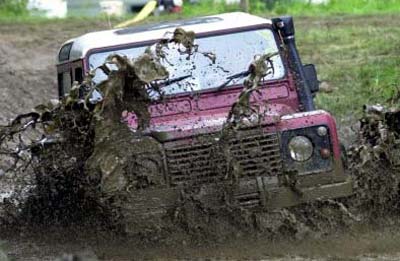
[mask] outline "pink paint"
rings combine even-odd
[[[219,91],[213,90],[196,95],[190,94],[167,98],[163,103],[156,103],[150,107],[151,119],[151,128],[154,130],[160,130],[168,132],[172,132],[177,131],[182,132],[190,130],[192,136],[199,129],[203,129],[211,126],[220,128],[227,117],[232,105],[237,99],[243,87],[241,86],[229,87]],[[283,80],[263,86],[259,91],[255,91],[252,95],[251,100],[252,106],[265,115],[265,120],[266,124],[271,124],[277,120],[280,116],[293,113],[297,111],[298,105],[297,93],[289,87],[289,81]],[[129,125],[132,129],[136,129],[137,125],[137,120],[135,114],[131,113],[126,119]],[[179,135],[175,138],[181,137],[183,135]]]
[[[329,129],[333,150],[334,155],[335,159],[340,159],[340,146],[336,126],[336,122],[333,116],[327,112],[323,111],[316,111],[308,113],[299,113],[299,115],[303,114],[305,116],[299,117],[294,117],[290,119],[285,119],[285,116],[280,122],[276,124],[276,130],[283,131],[287,130],[304,128],[317,125],[326,125]]]
[[[165,140],[172,140],[187,139],[191,143],[190,137],[201,134],[213,133],[221,130],[222,127],[226,120],[232,105],[237,99],[242,90],[243,86],[232,86],[218,91],[215,89],[196,94],[191,93],[178,95],[173,97],[169,97],[161,103],[155,103],[148,108],[151,114],[150,128],[152,131],[163,132]],[[291,74],[288,74],[287,78],[282,80],[267,83],[258,90],[253,93],[250,101],[253,107],[263,114],[262,123],[266,132],[277,132],[294,129],[304,128],[317,125],[326,125],[330,130],[334,156],[336,159],[340,159],[340,149],[335,120],[329,113],[322,111],[317,111],[306,113],[302,116],[298,116],[290,118],[290,115],[302,115],[299,112],[299,103],[296,89]],[[128,113],[123,117],[133,131],[137,128],[137,119],[134,113]]]

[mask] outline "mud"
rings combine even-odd
[[[113,160],[102,154],[103,145],[123,162],[129,161],[119,151],[135,144],[134,137],[128,145],[124,138],[133,134],[121,123],[119,115],[126,109],[118,106],[126,99],[134,99],[135,95],[130,96],[127,92],[111,88],[117,86],[136,86],[136,91],[140,93],[144,84],[168,77],[158,63],[149,63],[153,58],[148,53],[140,61],[146,60],[145,64],[151,64],[156,74],[147,74],[141,77],[133,73],[134,78],[98,87],[105,97],[116,97],[106,106],[96,105],[90,113],[86,110],[90,105],[76,99],[73,94],[60,104],[40,106],[35,114],[26,115],[6,128],[3,137],[15,137],[7,140],[12,147],[19,142],[17,134],[27,126],[37,125],[35,130],[55,139],[48,139],[46,143],[47,153],[41,154],[41,160],[49,168],[43,168],[43,163],[33,167],[39,175],[38,180],[44,183],[39,188],[45,191],[33,190],[31,195],[41,195],[31,197],[25,208],[18,207],[5,212],[15,218],[24,217],[23,221],[29,225],[40,226],[38,230],[19,230],[12,226],[11,234],[18,231],[19,235],[6,235],[19,245],[33,250],[54,245],[54,241],[73,231],[72,236],[56,247],[57,253],[47,248],[48,261],[61,252],[79,252],[89,250],[84,260],[113,260],[127,260],[133,256],[139,258],[155,256],[161,257],[204,256],[206,253],[196,253],[195,249],[207,250],[206,244],[220,244],[236,240],[240,242],[252,239],[256,242],[265,241],[272,242],[290,239],[289,244],[301,241],[314,243],[313,238],[336,241],[335,235],[339,230],[356,232],[359,225],[382,222],[381,212],[391,214],[383,220],[385,224],[394,225],[398,214],[399,176],[397,164],[399,136],[397,111],[376,107],[367,107],[365,116],[361,121],[358,139],[349,152],[349,167],[355,179],[356,196],[340,201],[323,201],[297,207],[269,212],[253,212],[228,204],[223,208],[216,209],[196,198],[197,191],[187,190],[172,212],[162,222],[168,225],[164,228],[155,228],[134,238],[121,237],[113,222],[110,227],[109,219],[102,216],[118,215],[122,213],[103,213],[102,204],[92,200],[94,194],[87,194],[87,181],[97,194],[98,187],[91,184],[101,182],[103,200],[118,206],[118,200],[112,199],[107,195],[115,195],[121,187],[137,189],[157,184],[158,180],[149,175],[144,175],[140,168],[144,161],[137,154],[133,163],[134,179],[126,180],[116,187],[111,172],[124,173],[126,166],[108,164]],[[246,118],[250,107],[245,105],[247,95],[243,93],[232,109],[232,122]],[[148,122],[147,106],[149,101],[143,98],[140,108],[131,108],[141,119],[140,129],[145,132]],[[31,156],[12,152],[7,163],[19,160],[16,165],[26,172],[25,164],[30,164]],[[191,36],[183,37],[180,31],[171,39],[179,39],[186,49],[181,53],[189,58],[195,47],[190,43]],[[132,71],[136,66],[118,57],[110,57],[110,62],[117,63],[121,71]],[[269,70],[264,70],[248,79],[248,90],[256,90],[260,77]],[[125,258],[105,251],[103,247],[111,243],[110,252],[121,251],[121,242],[125,241]],[[56,142],[59,135],[51,135],[58,132],[73,142],[61,145]],[[89,181],[81,176],[87,168],[92,173],[103,173],[100,178],[94,174]],[[255,256],[269,258],[268,253],[263,252],[264,245],[260,244]],[[21,149],[35,151],[38,145],[24,142]],[[25,260],[47,260],[42,256],[36,253],[37,259],[34,255],[22,257]],[[245,257],[232,250],[225,250],[224,256]],[[156,146],[151,137],[145,137],[146,148]],[[21,257],[15,247],[8,245],[9,252]],[[44,173],[54,173],[51,179],[40,179]],[[173,253],[160,248],[159,243],[170,249],[177,248]],[[74,255],[67,255],[59,260],[73,260]],[[126,251],[134,246],[145,251]],[[229,154],[222,145],[222,153],[229,159]],[[158,46],[156,49],[162,59],[162,46]],[[211,255],[218,256],[218,248],[211,251]],[[123,78],[110,76],[111,80],[119,81]],[[70,177],[60,184],[59,177]],[[79,230],[93,232],[83,236]],[[55,226],[54,232],[46,226],[50,224]],[[47,234],[42,237],[37,235],[47,230]],[[72,225],[75,229],[61,229]],[[40,245],[28,246],[33,241]],[[70,127],[71,118],[76,125]],[[31,133],[32,137],[38,137],[38,133]],[[76,240],[75,235],[78,240],[78,244],[70,244]],[[234,165],[228,164],[229,168],[235,169]],[[24,184],[31,182],[28,177]],[[388,256],[396,259],[399,255]],[[147,98],[139,93],[138,97]],[[65,134],[66,129],[73,130]],[[263,66],[268,66],[264,59]],[[145,241],[144,245],[137,241]]]
[[[245,118],[249,119],[253,115],[257,115],[260,113],[253,108],[250,103],[250,99],[252,94],[259,89],[260,83],[267,75],[274,73],[273,61],[270,59],[274,56],[279,54],[277,53],[271,53],[267,54],[261,55],[259,57],[255,57],[254,61],[250,65],[248,71],[248,76],[244,83],[245,88],[243,90],[240,94],[236,102],[234,102],[230,111],[228,115],[227,120],[228,124],[235,125],[242,122]],[[260,117],[261,115],[257,116]]]
[[[307,215],[295,214],[288,210],[282,210],[274,213],[264,212],[255,213],[237,205],[233,202],[226,201],[226,206],[215,208],[202,199],[201,193],[196,186],[187,186],[171,212],[154,220],[139,218],[132,214],[131,203],[132,197],[139,197],[130,190],[145,189],[159,184],[156,173],[149,173],[153,164],[140,157],[149,153],[156,155],[161,151],[160,146],[151,136],[146,136],[150,120],[150,116],[148,108],[151,103],[148,90],[157,92],[162,100],[163,94],[157,82],[168,79],[169,73],[160,61],[165,58],[165,51],[170,43],[178,45],[178,51],[189,59],[198,50],[194,42],[194,33],[177,28],[170,39],[163,39],[152,48],[147,48],[144,54],[132,60],[116,55],[109,56],[104,64],[89,74],[82,84],[74,83],[68,96],[60,101],[37,106],[35,112],[20,115],[9,124],[1,128],[0,153],[9,158],[5,163],[5,173],[13,173],[16,177],[31,167],[36,183],[26,201],[19,203],[21,213],[8,213],[9,216],[21,216],[16,220],[39,223],[78,221],[82,212],[100,211],[99,216],[104,215],[114,225],[122,226],[122,231],[142,235],[146,239],[155,237],[157,240],[165,238],[171,229],[177,229],[192,236],[194,240],[209,238],[216,240],[222,240],[250,233],[267,233],[271,236],[286,234],[296,236],[304,234],[306,230],[310,230],[304,223]],[[240,166],[236,164],[227,146],[228,136],[237,130],[243,122],[256,112],[250,106],[250,98],[252,93],[257,90],[263,78],[274,71],[271,59],[275,54],[267,54],[256,58],[248,69],[245,87],[230,111],[226,124],[217,140],[215,151],[226,159],[227,166],[221,170],[228,182],[221,187],[220,202],[228,199],[240,175]],[[134,112],[138,123],[137,133],[133,133],[120,118],[125,110]],[[97,70],[102,70],[109,79],[95,86],[92,80]],[[102,97],[93,104],[91,96],[96,92]],[[40,139],[32,139],[30,132],[39,132]],[[87,93],[85,100],[78,97],[81,92]],[[109,64],[115,65],[117,70],[110,70]],[[344,206],[337,210],[346,210]],[[144,166],[145,172],[139,167]]]
[[[399,214],[399,203],[400,166],[399,162],[400,154],[399,146],[400,142],[400,131],[399,127],[400,113],[397,108],[386,108],[380,105],[364,106],[364,116],[360,121],[360,128],[357,142],[350,147],[348,155],[349,164],[349,168],[355,181],[356,193],[355,198],[353,202],[356,207],[366,212],[367,216],[371,219],[379,217],[382,213],[393,214]]]
[[[55,56],[59,48],[63,42],[77,35],[97,29],[104,29],[108,26],[106,21],[87,21],[84,23],[72,20],[67,22],[57,21],[46,24],[42,22],[34,22],[26,24],[5,22],[0,24],[0,75],[1,79],[0,88],[1,92],[0,101],[0,123],[4,123],[16,115],[30,110],[39,104],[44,103],[53,98],[57,98],[57,88],[55,62]]]
[[[0,152],[4,157],[2,169],[5,174],[13,176],[15,184],[20,175],[32,172],[33,178],[36,182],[26,199],[16,198],[20,207],[13,213],[5,211],[5,220],[14,220],[10,217],[19,216],[17,222],[23,221],[39,223],[58,222],[66,222],[81,218],[82,213],[100,210],[99,216],[106,212],[107,218],[118,221],[129,219],[130,211],[122,211],[129,204],[130,190],[136,190],[158,185],[157,174],[148,172],[152,162],[161,162],[161,158],[157,161],[153,158],[148,161],[141,156],[146,153],[159,154],[160,146],[153,138],[143,134],[152,135],[148,131],[150,116],[148,108],[151,102],[149,91],[158,92],[161,101],[164,96],[160,87],[170,74],[160,62],[169,43],[178,45],[180,54],[187,54],[189,59],[197,47],[193,44],[194,33],[177,28],[170,39],[164,39],[155,45],[155,53],[150,46],[144,54],[132,60],[116,55],[109,56],[104,64],[89,74],[82,84],[74,83],[68,95],[59,102],[51,102],[37,106],[34,112],[18,116],[8,124],[0,128]],[[139,125],[134,133],[120,117],[126,111],[133,111]],[[97,70],[101,70],[108,76],[107,80],[95,86],[92,80]],[[135,224],[135,230],[140,231],[140,221],[128,221]],[[91,96],[95,93],[100,97],[94,104]],[[108,65],[115,65],[117,69],[112,71]],[[79,93],[84,93],[85,98],[81,99]],[[161,227],[155,221],[155,227]],[[148,162],[150,165],[142,169]]]
[[[363,224],[383,223],[387,226],[393,226],[396,222],[398,214],[398,179],[396,170],[397,164],[393,159],[393,155],[382,154],[380,146],[396,146],[398,137],[397,125],[393,124],[397,119],[397,111],[374,111],[366,111],[366,115],[361,121],[359,144],[354,145],[349,154],[349,165],[356,182],[356,195],[352,198],[342,201],[322,201],[287,209],[270,212],[252,212],[233,205],[227,205],[223,208],[214,209],[196,198],[196,191],[188,192],[170,216],[169,227],[156,231],[148,231],[128,240],[133,240],[128,244],[143,247],[134,240],[143,241],[146,245],[160,244],[166,247],[175,248],[181,244],[186,245],[185,249],[194,249],[205,244],[204,242],[214,242],[218,244],[229,241],[255,237],[254,240],[265,240],[272,242],[292,239],[288,244],[293,244],[297,241],[311,241],[315,238],[319,239],[330,237],[339,231],[357,233],[357,227]],[[95,260],[97,254],[103,260],[110,260],[110,253],[103,253],[98,249],[93,250],[93,244],[89,244],[96,255],[87,255],[88,260]],[[94,232],[93,238],[105,237],[118,238],[119,232],[111,233],[103,231],[105,227],[101,227],[102,232]],[[82,224],[84,229],[94,231],[99,230],[98,226],[88,226]],[[162,249],[147,251],[166,257]],[[384,220],[381,215],[382,211],[388,214]],[[87,211],[87,207],[79,210],[73,208],[73,211]],[[148,254],[130,253],[138,257]],[[64,256],[62,260],[68,260],[74,256]],[[195,254],[189,251],[187,255],[192,256]],[[377,176],[377,169],[383,175]],[[91,238],[82,237],[85,242]],[[94,245],[105,244],[98,241]],[[260,258],[269,254],[259,254]],[[83,236],[77,231],[78,238]],[[53,211],[58,207],[51,206]],[[388,151],[396,153],[395,149]]]

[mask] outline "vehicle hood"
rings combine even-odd
[[[192,137],[201,134],[214,133],[220,131],[223,127],[226,124],[229,112],[225,110],[224,111],[212,110],[214,111],[209,111],[194,113],[189,113],[175,117],[171,117],[153,118],[150,123],[150,128],[145,132],[154,134],[163,141],[167,141]],[[243,126],[249,127],[259,125],[273,125],[279,122],[282,116],[294,113],[292,108],[284,104],[272,104],[263,108],[259,108],[259,112],[243,119],[242,122]],[[125,118],[126,122],[133,132],[136,132],[137,124],[137,120],[133,114],[128,114]]]

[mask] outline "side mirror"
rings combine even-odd
[[[303,65],[303,68],[306,80],[310,88],[310,90],[313,95],[317,93],[319,90],[319,83],[315,66],[312,64],[306,64],[308,65]]]

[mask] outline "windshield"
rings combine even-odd
[[[164,87],[163,90],[165,94],[169,95],[192,91],[200,91],[218,87],[224,84],[229,76],[241,72],[246,71],[256,55],[260,55],[268,53],[277,52],[278,50],[272,31],[268,29],[257,30],[207,37],[197,38],[195,42],[199,47],[199,52],[194,54],[189,60],[186,56],[179,53],[179,46],[171,46],[166,52],[166,59],[163,59],[162,63],[168,70],[170,75],[170,79],[191,75],[183,80]],[[117,54],[126,56],[133,59],[143,54],[147,46],[94,53],[89,58],[89,65],[91,70],[96,68],[104,63],[105,59],[112,54]],[[265,80],[271,80],[283,78],[285,72],[283,64],[280,56],[274,56],[272,59],[274,67],[274,73],[266,76]],[[97,84],[106,79],[106,75],[100,70],[97,70],[94,80]],[[244,78],[231,80],[230,85],[243,84]],[[211,59],[201,53],[211,53],[216,55],[215,63],[212,63]]]

